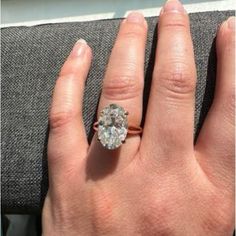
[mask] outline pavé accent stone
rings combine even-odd
[[[108,149],[115,149],[119,147],[125,139],[127,135],[128,129],[127,113],[126,112],[121,106],[114,104],[110,104],[109,106],[104,108],[101,112],[98,122],[98,138],[103,146]]]

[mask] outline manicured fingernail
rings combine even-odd
[[[76,57],[83,56],[85,54],[87,42],[83,39],[79,39],[76,43],[73,49],[71,55],[73,56],[71,57]]]
[[[167,1],[164,6],[163,8],[164,12],[172,12],[181,13],[185,13],[185,10],[183,6],[179,0],[167,0]]]
[[[131,12],[127,17],[127,22],[134,23],[143,23],[144,21],[144,17],[142,13],[136,12]]]
[[[77,43],[81,43],[86,44],[88,43],[83,39],[82,38],[78,40]]]
[[[228,26],[231,30],[235,30],[235,17],[231,17],[226,21],[228,22]]]
[[[164,11],[163,6],[160,10],[159,16],[160,15],[162,15]]]

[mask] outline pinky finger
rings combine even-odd
[[[217,35],[217,70],[216,87],[214,100],[203,126],[197,141],[195,149],[200,154],[198,159],[201,165],[210,178],[217,183],[220,187],[224,187],[232,191],[234,187],[234,171],[235,139],[234,129],[235,105],[235,26],[235,18],[230,18],[222,24]]]
[[[72,50],[72,51],[64,64],[55,85],[49,117],[50,129],[49,135],[48,150],[49,180],[51,184],[56,183],[60,185],[62,181],[66,181],[68,176],[64,176],[70,172],[73,177],[73,172],[78,172],[79,162],[86,156],[88,145],[84,126],[82,118],[82,104],[85,81],[90,67],[92,55],[91,50],[85,41],[81,39],[75,45]]]

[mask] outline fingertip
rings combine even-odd
[[[230,30],[235,31],[235,19],[236,19],[233,15],[232,17],[229,17],[227,21],[228,27]]]
[[[81,43],[87,45],[87,43],[85,39],[81,38],[75,43],[77,44]]]
[[[92,58],[92,51],[90,47],[87,42],[83,39],[79,39],[74,45],[70,54],[62,67],[60,72],[59,77],[64,76],[69,74],[73,74],[77,75],[78,73],[83,74],[87,74],[88,71],[90,67]]]
[[[139,23],[137,24],[142,23],[140,24],[144,23],[145,20],[143,14],[139,12],[135,11],[131,12],[130,12],[127,17],[127,19],[126,17],[127,22],[132,23]]]
[[[88,57],[90,60],[91,61],[93,57],[93,52],[91,47],[87,44],[87,53]]]
[[[147,22],[143,14],[143,13],[136,11],[132,11],[134,12],[130,12],[127,17],[126,20],[129,23],[134,23],[146,26],[147,28]]]
[[[143,27],[147,28],[148,26],[147,22],[143,14],[143,13],[137,11],[134,11],[130,12],[127,16],[122,22],[122,24],[132,24],[139,25]]]
[[[163,11],[163,6],[160,10],[159,15],[159,17],[163,14],[164,10]]]
[[[160,12],[159,17],[158,28],[166,28],[171,30],[171,32],[174,25],[174,28],[179,28],[179,29],[183,28],[187,28],[189,30],[190,27],[189,22],[189,17],[186,10],[180,2],[181,1],[175,0],[170,0],[166,2],[166,3],[162,8]]]
[[[74,44],[74,45],[69,57],[72,58],[79,58],[81,59],[85,57],[87,53],[90,57],[91,53],[91,49],[86,40],[85,40],[81,38]]]
[[[183,6],[179,0],[167,0],[163,7],[163,12],[161,13],[177,13],[186,14],[186,11]]]
[[[220,53],[224,51],[225,51],[225,49],[233,50],[235,46],[235,17],[230,17],[220,25],[218,29],[217,36],[216,44],[217,48],[217,52]]]
[[[229,17],[228,19],[221,23],[221,24],[218,29],[217,36],[222,37],[226,36],[226,34],[235,34],[235,17]]]

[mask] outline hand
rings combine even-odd
[[[50,130],[48,147],[49,189],[43,208],[43,235],[83,236],[108,235],[135,236],[139,235],[148,236],[168,235],[173,236],[199,236],[232,235],[234,224],[234,59],[235,42],[234,27],[234,18],[230,18],[221,25],[217,37],[217,82],[214,101],[205,121],[195,146],[193,141],[194,118],[194,105],[196,74],[192,42],[190,33],[188,16],[181,4],[177,0],[167,1],[161,13],[158,27],[158,43],[150,97],[142,137],[136,135],[128,136],[124,145],[112,151],[103,148],[95,135],[90,145],[88,144],[82,119],[82,102],[85,80],[90,67],[92,51],[82,39],[77,42],[62,68],[55,87],[50,114]],[[131,13],[122,23],[106,70],[98,112],[111,103],[119,104],[128,111],[129,124],[139,126],[142,118],[142,96],[144,81],[144,63],[147,23],[141,14]]]

